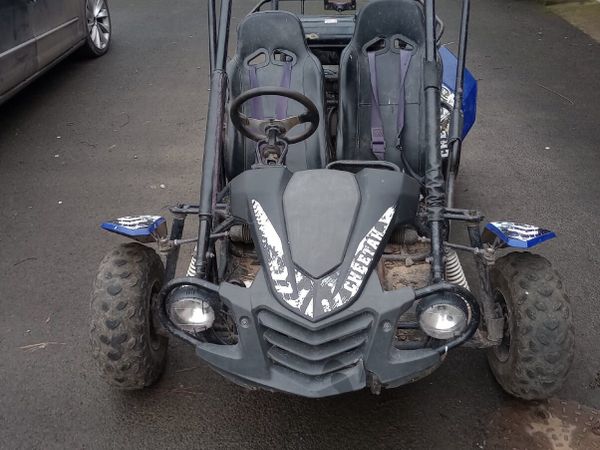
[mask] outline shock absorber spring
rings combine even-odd
[[[196,260],[197,246],[195,246],[192,255],[188,268],[186,275],[188,277],[195,277],[197,274],[196,264]]]
[[[446,265],[445,269],[446,275],[446,279],[448,282],[456,284],[466,289],[470,289],[461,264],[457,254],[455,250],[451,249],[446,249]]]

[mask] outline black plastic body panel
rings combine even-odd
[[[229,346],[196,342],[196,353],[215,370],[238,384],[251,388],[259,387],[314,398],[330,396],[362,389],[367,386],[367,375],[375,376],[384,387],[395,387],[409,382],[436,368],[442,361],[441,355],[431,349],[407,350],[396,350],[392,344],[395,327],[388,328],[385,323],[395,324],[402,313],[410,307],[415,299],[413,290],[409,288],[391,292],[383,292],[375,273],[371,276],[362,294],[351,309],[346,309],[318,323],[313,323],[284,308],[271,294],[262,269],[249,289],[225,283],[220,286],[220,296],[238,322],[246,325],[238,326],[239,344]],[[311,333],[317,333],[332,328],[361,314],[367,314],[372,318],[365,343],[358,349],[359,355],[357,362],[341,370],[317,376],[311,376],[276,363],[268,356],[273,347],[263,336],[270,329],[261,323],[260,314],[266,311]]]
[[[323,169],[292,174],[284,167],[280,166],[246,171],[231,181],[231,214],[250,225],[261,264],[270,280],[272,294],[286,307],[312,321],[318,321],[347,307],[358,297],[372,270],[377,263],[391,232],[397,224],[414,223],[419,197],[419,184],[406,174],[389,170],[366,168],[355,174]],[[315,195],[319,192],[329,198],[321,200]],[[320,221],[322,215],[329,217],[329,223]],[[294,223],[286,224],[286,217],[293,217]],[[290,212],[296,205],[302,214]],[[339,222],[353,220],[351,227]],[[330,239],[322,239],[336,233],[340,235]],[[328,212],[322,211],[321,205],[327,206]],[[337,199],[332,204],[330,198]]]
[[[283,198],[285,220],[292,259],[295,264],[313,278],[320,278],[341,264],[355,220],[361,200],[361,194],[355,176],[351,173],[340,171],[303,171],[295,174],[286,187]],[[315,251],[322,248],[326,251]]]

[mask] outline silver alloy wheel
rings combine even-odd
[[[86,5],[87,28],[90,39],[94,46],[100,50],[106,49],[110,39],[110,18],[105,0],[87,0]]]

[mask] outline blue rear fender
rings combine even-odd
[[[476,119],[477,89],[477,82],[469,70],[465,68],[464,79],[464,90],[463,105],[464,121],[462,137],[464,139],[474,124]],[[455,92],[457,61],[457,57],[449,50],[445,47],[441,47],[439,51],[442,60],[443,68],[443,75],[442,84],[453,93]]]

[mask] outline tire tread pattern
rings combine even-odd
[[[101,375],[109,384],[124,389],[140,389],[156,382],[164,369],[166,355],[167,339],[159,335],[156,348],[151,345],[148,322],[151,318],[149,309],[153,286],[162,286],[164,270],[160,257],[150,248],[137,243],[122,244],[106,255],[100,264],[93,286],[91,298],[91,328],[90,337],[93,358],[97,361]]]
[[[562,386],[567,377],[574,355],[574,333],[571,306],[559,274],[553,269],[550,262],[541,256],[527,252],[513,252],[497,260],[492,273],[492,282],[494,287],[502,292],[508,305],[510,321],[511,342],[507,361],[501,361],[492,348],[488,352],[488,358],[492,370],[499,384],[509,393],[517,397],[528,400],[548,398]]]

